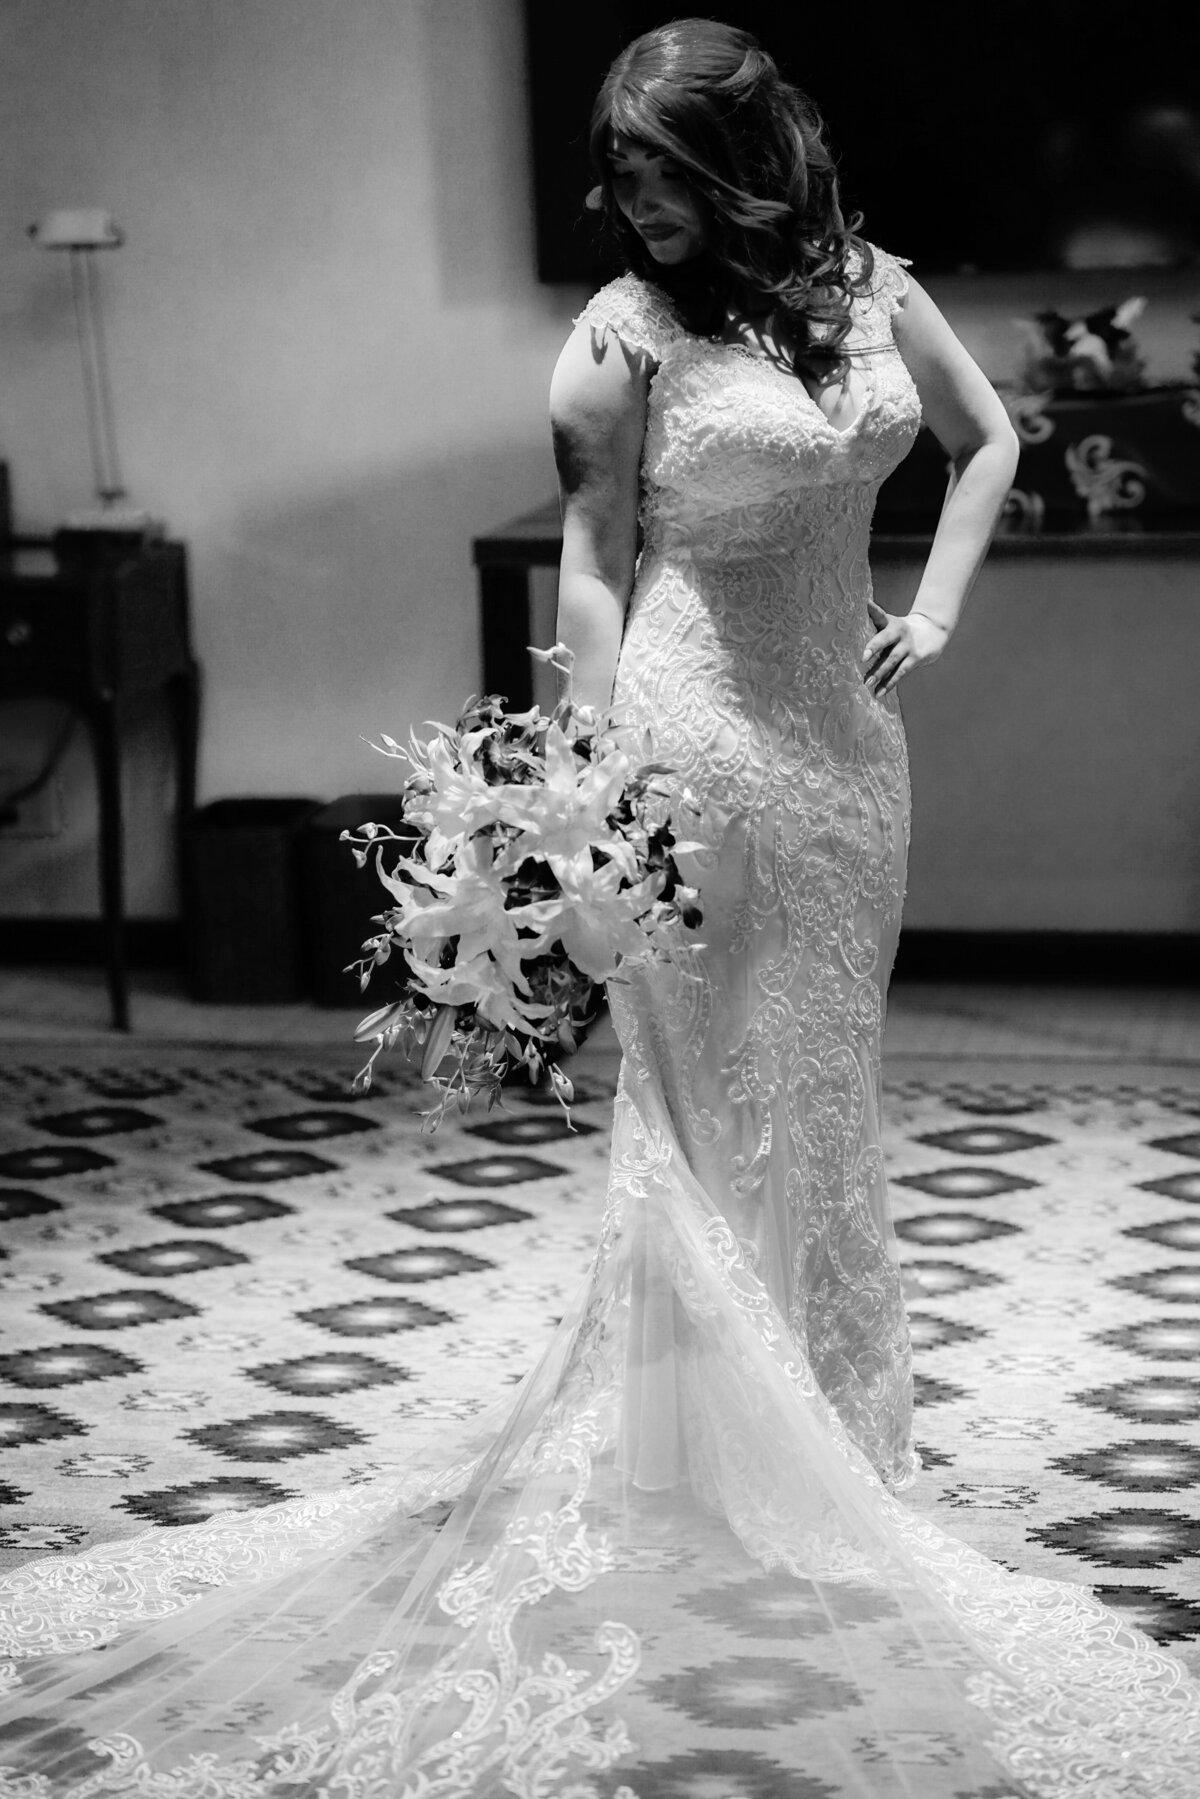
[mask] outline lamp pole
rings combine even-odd
[[[126,497],[117,452],[107,354],[94,266],[95,245],[69,245],[72,287],[83,374],[89,440],[96,494],[103,508],[109,508]]]
[[[51,211],[29,228],[29,235],[40,247],[69,253],[74,309],[84,383],[88,436],[95,490],[102,514],[111,513],[126,495],[117,452],[108,360],[94,261],[96,251],[120,248],[125,238],[108,213],[96,208],[68,208]]]

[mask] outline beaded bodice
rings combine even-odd
[[[667,296],[632,275],[623,277],[597,293],[582,316],[600,334],[609,330],[651,359],[639,511],[644,542],[631,601],[617,694],[644,716],[647,677],[668,679],[677,698],[656,708],[670,740],[661,746],[694,777],[717,773],[695,765],[694,754],[724,725],[741,740],[733,759],[745,777],[754,762],[794,776],[795,752],[826,729],[830,705],[847,710],[852,737],[895,721],[895,702],[876,703],[862,685],[860,655],[871,632],[865,604],[871,585],[866,550],[878,486],[909,450],[919,426],[921,405],[890,328],[907,280],[897,259],[877,250],[872,293],[855,302],[846,346],[857,407],[845,430],[834,425],[800,379],[756,350],[689,334]],[[691,729],[675,728],[686,714]]]
[[[909,451],[920,421],[920,406],[913,383],[892,338],[891,320],[907,285],[900,260],[876,250],[873,292],[853,304],[845,348],[862,401],[851,424],[839,431],[796,375],[747,345],[703,338],[687,332],[668,296],[630,274],[611,283],[594,297],[581,316],[602,332],[606,327],[653,360],[644,448],[642,522],[649,541],[680,544],[685,533],[710,534],[722,557],[742,543],[758,554],[804,537],[807,516],[825,524],[830,499],[850,500],[850,490],[873,490]]]

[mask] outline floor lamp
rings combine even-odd
[[[98,510],[71,517],[67,527],[83,531],[106,530],[145,532],[151,523],[146,515],[121,506],[126,496],[117,450],[106,346],[95,271],[96,252],[120,248],[125,238],[108,213],[98,209],[61,209],[49,212],[29,228],[29,235],[41,248],[68,252],[84,386],[89,442]]]

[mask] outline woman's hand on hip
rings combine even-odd
[[[900,678],[937,659],[948,641],[949,633],[946,627],[917,611],[904,615],[890,615],[872,599],[867,602],[870,619],[877,631],[863,651],[864,681],[874,695],[879,698],[892,689]]]

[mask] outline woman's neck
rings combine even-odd
[[[648,272],[648,278],[672,299],[688,331],[698,335],[710,336],[719,334],[722,327],[726,305],[717,269],[707,256],[700,255],[682,264],[670,267],[657,265]]]

